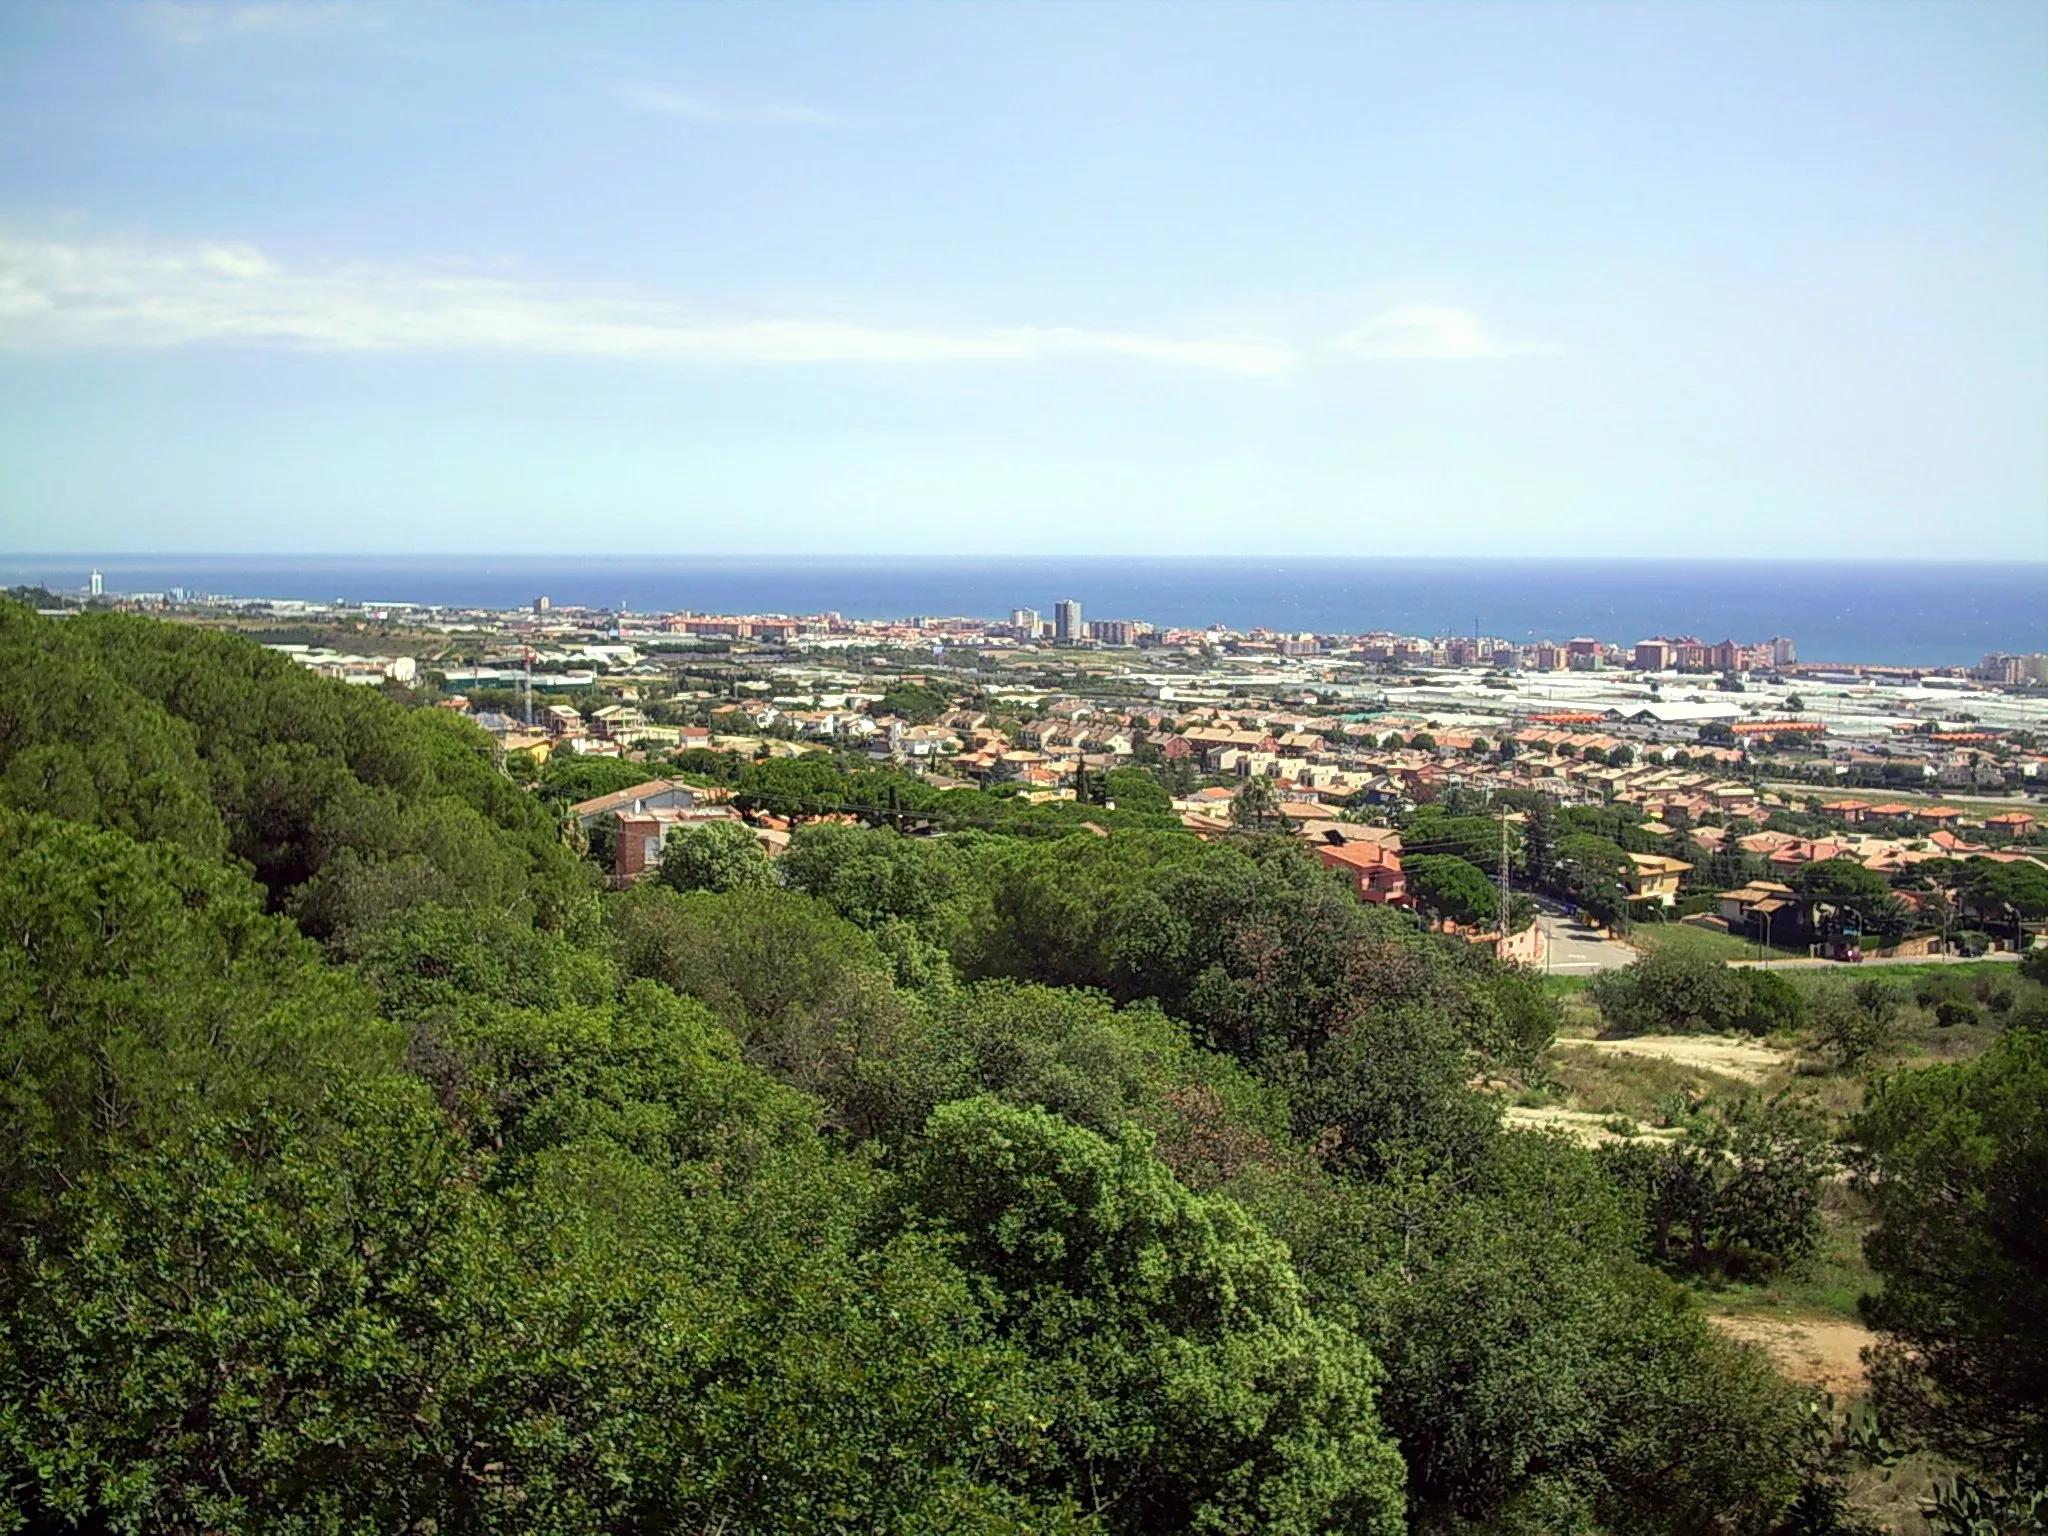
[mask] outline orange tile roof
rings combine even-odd
[[[1364,842],[1348,843],[1338,844],[1319,844],[1313,851],[1326,862],[1340,862],[1362,868],[1385,868],[1398,872],[1402,867],[1399,855],[1391,849],[1377,844]]]

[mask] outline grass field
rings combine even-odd
[[[1863,1257],[1862,1242],[1871,1225],[1866,1202],[1845,1185],[1837,1183],[1824,1187],[1821,1213],[1823,1228],[1818,1251],[1796,1270],[1758,1282],[1696,1280],[1688,1282],[1706,1304],[1720,1312],[1779,1312],[1826,1316],[1849,1321],[1859,1321],[1858,1298],[1878,1289],[1880,1282]]]
[[[1723,1107],[1758,1095],[1758,1087],[1735,1077],[1695,1065],[1646,1056],[1599,1052],[1561,1039],[1550,1062],[1552,1097],[1561,1107],[1607,1116],[1624,1116],[1651,1128],[1666,1124],[1673,1109],[1696,1109],[1709,1100]]]
[[[1642,923],[1632,928],[1628,935],[1628,942],[1646,951],[1668,948],[1721,960],[1740,960],[1761,958],[1760,947],[1752,942],[1718,930],[1685,923]],[[1806,958],[1805,952],[1774,948],[1761,954],[1782,958]]]

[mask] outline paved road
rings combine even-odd
[[[1546,973],[1558,975],[1590,975],[1600,971],[1623,968],[1640,957],[1637,950],[1547,908],[1537,915],[1549,946],[1549,956],[1545,967]]]

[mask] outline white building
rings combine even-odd
[[[276,644],[265,647],[286,655],[299,664],[321,675],[360,685],[375,685],[390,680],[411,686],[417,679],[419,665],[412,656],[361,656],[297,644]]]

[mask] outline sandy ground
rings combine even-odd
[[[1641,1127],[1636,1138],[1624,1137],[1608,1127],[1616,1116],[1553,1107],[1527,1108],[1510,1106],[1505,1111],[1505,1123],[1514,1128],[1564,1131],[1582,1146],[1597,1147],[1631,1139],[1672,1140],[1679,1134],[1676,1130]]]
[[[1978,964],[1986,962],[2018,962],[2024,956],[2010,951],[2000,951],[1977,956],[1947,955],[1871,955],[1856,964],[1871,966],[1923,966],[1933,964]],[[1749,959],[1734,959],[1726,962],[1730,967],[1780,969],[1842,969],[1846,962],[1822,958],[1789,958],[1764,961]]]
[[[1698,1035],[1667,1036],[1648,1035],[1618,1039],[1558,1040],[1559,1048],[1583,1048],[1600,1052],[1656,1057],[1751,1082],[1760,1081],[1774,1069],[1789,1062],[1789,1055],[1751,1039]]]
[[[1710,1316],[1710,1322],[1732,1337],[1762,1345],[1789,1380],[1833,1393],[1839,1402],[1865,1395],[1868,1383],[1859,1352],[1874,1341],[1874,1335],[1859,1324],[1837,1318],[1785,1317],[1756,1313]]]

